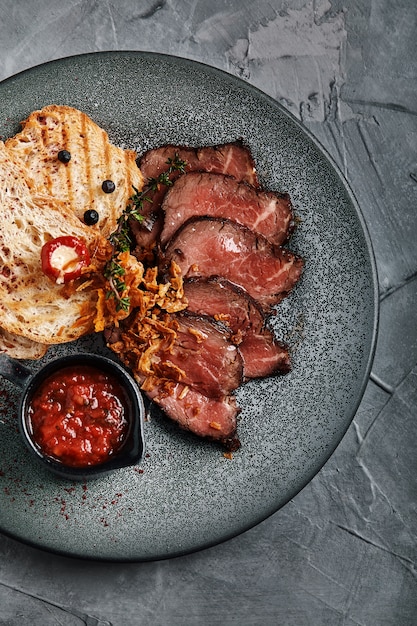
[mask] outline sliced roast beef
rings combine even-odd
[[[236,432],[239,409],[233,393],[244,380],[290,371],[291,365],[288,347],[278,341],[266,324],[266,316],[291,290],[302,274],[303,259],[282,246],[292,232],[294,222],[290,197],[261,191],[251,154],[240,142],[200,149],[170,145],[148,151],[139,162],[144,178],[150,179],[143,207],[144,222],[131,224],[137,245],[134,252],[148,267],[159,266],[161,281],[168,277],[172,261],[178,265],[184,279],[184,289],[188,304],[187,311],[173,314],[156,310],[148,318],[138,311],[121,321],[117,329],[108,329],[106,336],[110,347],[134,373],[142,391],[181,427],[199,436],[220,442],[229,450],[236,450],[240,445]],[[166,184],[159,184],[152,191],[150,186],[178,158],[185,162],[185,174],[176,170],[172,171]]]
[[[257,302],[244,291],[229,281],[218,277],[210,278],[201,278],[197,277],[184,280],[184,293],[188,301],[187,310],[200,315],[207,315],[221,321],[230,327],[233,334],[232,340],[239,344],[243,336],[251,332],[259,333],[264,326],[265,318],[263,313]]]
[[[268,329],[263,329],[261,333],[257,334],[255,333],[247,335],[239,346],[244,365],[244,375],[246,379],[257,378],[288,373],[291,369],[291,361],[288,346],[276,340],[272,332]]]
[[[138,163],[145,180],[152,179],[157,179],[159,175],[167,171],[170,160],[178,158],[186,162],[185,172],[203,171],[232,176],[241,181],[245,181],[255,187],[259,187],[254,161],[248,148],[241,141],[237,141],[217,146],[196,148],[183,146],[167,145],[147,151],[143,154]],[[143,203],[142,213],[145,219],[141,223],[132,220],[131,226],[138,248],[137,252],[139,256],[152,247],[159,236],[163,225],[163,216],[161,212],[161,204],[169,187],[161,183],[157,189],[146,194],[149,200]],[[169,177],[171,182],[175,181],[180,175],[180,171],[174,170]]]
[[[231,177],[218,174],[194,172],[179,178],[166,194],[162,206],[164,217],[164,225],[160,237],[163,246],[182,224],[192,217],[201,216],[210,216],[230,219],[239,223],[262,235],[275,245],[280,245],[286,242],[294,226],[292,206],[288,194],[279,194],[258,190]]]
[[[222,443],[225,448],[232,451],[240,448],[240,443],[236,432],[237,428],[237,417],[240,411],[234,396],[229,395],[219,398],[208,398],[197,390],[179,383],[174,385],[167,385],[162,382],[145,391],[146,395],[152,400],[165,412],[166,416],[178,423],[180,427],[202,437]]]
[[[232,393],[242,381],[242,358],[238,349],[230,340],[230,331],[222,325],[207,317],[186,313],[172,314],[169,320],[165,319],[161,325],[175,331],[174,343],[164,333],[150,337],[146,331],[141,337],[141,315],[131,316],[121,322],[117,333],[110,333],[108,337],[110,347],[119,357],[126,366],[133,370],[135,378],[147,396],[158,404],[168,417],[177,422],[181,427],[201,436],[221,442],[228,450],[237,449],[240,445],[236,434],[237,416],[240,410]],[[159,322],[155,322],[155,332],[160,327]]]
[[[168,243],[161,263],[163,270],[167,269],[172,261],[177,262],[184,278],[201,277],[222,277],[237,285],[249,293],[260,305],[265,312],[269,312],[272,306],[281,301],[291,290],[301,276],[303,265],[303,259],[285,248],[272,246],[264,237],[255,235],[252,231],[232,221],[215,218],[198,217],[192,219],[185,223]]]
[[[187,310],[202,315],[207,315],[220,320],[230,327],[233,334],[232,339],[239,347],[243,360],[243,373],[245,379],[268,376],[280,373],[287,373],[291,368],[291,362],[288,347],[277,340],[271,331],[265,327],[265,321],[263,313],[256,301],[251,298],[248,294],[228,281],[217,279],[197,279],[189,279],[184,282],[184,292],[188,302]]]
[[[207,397],[221,397],[228,394],[237,388],[243,380],[243,361],[238,349],[230,340],[230,335],[224,327],[207,317],[199,316],[185,313],[176,315],[178,325],[177,336],[174,344],[167,353],[158,354],[165,372],[167,363],[172,364],[183,372],[179,381],[198,390]]]
[[[198,148],[183,146],[167,145],[147,151],[139,160],[139,166],[145,179],[150,178],[156,178],[167,169],[167,162],[177,156],[186,163],[186,172],[197,171],[203,171],[229,175],[246,182],[255,187],[259,187],[254,160],[249,150],[240,140],[220,145]],[[179,175],[174,173],[174,177]]]

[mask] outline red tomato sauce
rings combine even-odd
[[[90,366],[67,367],[47,378],[35,392],[28,410],[33,439],[42,452],[68,466],[81,467],[100,464],[106,461],[119,450],[127,434],[128,428],[124,390],[120,383],[113,377]]]

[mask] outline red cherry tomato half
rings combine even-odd
[[[82,269],[90,264],[90,257],[88,249],[82,241],[76,237],[72,236],[62,236],[49,241],[42,247],[41,254],[41,258],[42,270],[44,274],[58,284],[63,284],[77,278],[81,275]]]

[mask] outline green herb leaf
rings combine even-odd
[[[179,158],[177,152],[174,158],[169,158],[166,163],[168,167],[166,171],[162,173],[156,178],[149,178],[147,183],[141,192],[133,185],[134,192],[129,199],[126,208],[117,220],[117,229],[110,235],[109,240],[113,248],[112,256],[106,264],[104,270],[104,276],[109,281],[110,289],[106,294],[106,299],[113,298],[117,299],[116,310],[118,311],[122,310],[128,312],[130,305],[129,297],[122,295],[126,288],[126,284],[120,278],[126,272],[117,259],[119,253],[130,250],[132,243],[130,235],[129,220],[132,219],[138,222],[144,221],[144,217],[141,213],[144,202],[152,202],[152,198],[151,193],[157,190],[162,185],[167,186],[172,186],[173,182],[169,176],[175,171],[185,173],[187,162]]]

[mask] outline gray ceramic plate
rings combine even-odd
[[[286,376],[249,383],[237,393],[242,410],[239,429],[242,446],[231,461],[225,458],[219,448],[179,431],[156,413],[146,425],[147,455],[140,468],[127,469],[87,485],[62,482],[38,467],[27,455],[14,425],[18,393],[7,381],[0,381],[0,529],[13,537],[45,549],[69,555],[112,560],[150,560],[179,555],[218,543],[246,530],[279,509],[315,475],[339,443],[353,417],[364,390],[373,353],[377,322],[376,273],[369,240],[358,206],[342,178],[320,146],[301,125],[272,99],[233,76],[194,62],[154,54],[120,52],[78,56],[41,65],[7,80],[0,85],[0,135],[7,137],[18,130],[18,123],[33,110],[51,103],[68,104],[83,110],[108,131],[113,142],[139,151],[168,142],[196,145],[213,144],[242,138],[251,146],[263,184],[274,190],[289,191],[301,223],[289,247],[306,257],[305,274],[292,295],[280,306],[272,324],[278,336],[289,341],[293,349],[293,372]],[[104,351],[99,342],[86,339],[79,345],[51,350],[49,357],[78,349]]]

